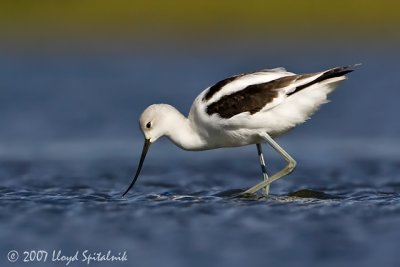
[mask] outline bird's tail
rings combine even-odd
[[[356,64],[354,65],[342,67],[338,67],[321,72],[320,75],[315,75],[315,79],[314,79],[303,84],[297,86],[296,89],[289,94],[287,95],[291,95],[311,86],[318,83],[332,83],[340,81],[346,79],[345,75],[353,71],[354,71],[355,66],[356,67],[362,64]],[[308,75],[303,75],[306,76]]]

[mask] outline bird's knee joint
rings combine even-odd
[[[290,171],[293,171],[297,165],[297,162],[296,161],[292,159],[293,160],[290,160],[288,164],[288,169],[289,167]]]

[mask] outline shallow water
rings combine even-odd
[[[275,264],[286,266],[296,265],[349,266],[372,266],[379,264],[394,266],[400,264],[400,258],[396,253],[400,236],[400,201],[398,176],[391,175],[400,168],[400,162],[372,161],[351,162],[347,166],[324,168],[310,166],[301,168],[289,177],[271,187],[272,194],[269,198],[258,197],[231,199],[228,190],[244,188],[260,179],[259,173],[247,170],[246,165],[253,165],[249,160],[241,160],[240,166],[226,164],[225,168],[231,167],[236,170],[216,175],[208,171],[198,172],[185,163],[177,170],[171,170],[161,182],[158,175],[145,170],[136,187],[126,198],[121,198],[121,193],[128,184],[127,178],[132,166],[127,162],[109,162],[99,161],[82,163],[70,162],[30,162],[12,161],[1,164],[2,178],[7,181],[0,188],[0,221],[3,229],[0,233],[2,242],[1,251],[4,256],[11,248],[18,251],[43,249],[50,251],[55,249],[72,254],[75,250],[106,251],[127,251],[128,263],[107,263],[106,266],[151,266],[162,264],[168,266],[194,265],[231,266]],[[164,172],[170,167],[161,164],[159,171]],[[201,162],[212,167],[215,161]],[[299,196],[288,196],[292,191]]]
[[[299,161],[295,173],[271,185],[271,197],[231,198],[232,192],[249,187],[261,180],[255,147],[227,149],[197,153],[181,151],[164,140],[152,146],[141,176],[133,190],[123,199],[121,194],[129,184],[139,156],[142,139],[136,122],[141,110],[152,102],[168,102],[187,112],[193,99],[201,89],[222,77],[247,70],[283,65],[294,66],[292,55],[253,55],[240,60],[228,56],[217,61],[211,57],[158,58],[149,56],[39,57],[22,57],[4,56],[2,61],[0,110],[4,126],[0,131],[0,266],[18,266],[7,261],[6,256],[10,250],[18,251],[21,259],[23,251],[44,250],[50,253],[55,250],[69,256],[78,251],[127,253],[128,262],[91,263],[92,266],[351,266],[400,266],[398,247],[400,236],[400,162],[397,87],[399,64],[395,53],[386,58],[357,51],[333,58],[321,57],[320,61],[301,61],[295,52],[304,72],[332,65],[363,62],[365,67],[351,77],[332,97],[333,103],[325,106],[312,120],[278,141]],[[265,149],[269,172],[277,171],[284,164],[271,150]],[[64,266],[65,262],[48,262],[44,263],[27,263],[26,266]],[[70,266],[85,266],[83,262],[72,262]],[[165,89],[165,84],[174,84],[173,88]],[[384,93],[376,94],[378,86]]]

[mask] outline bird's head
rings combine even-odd
[[[141,156],[137,170],[135,175],[128,189],[124,192],[123,196],[132,188],[138,178],[144,161],[149,148],[151,144],[161,137],[167,134],[169,127],[170,123],[169,121],[170,119],[168,115],[174,108],[170,106],[165,104],[155,104],[146,108],[140,117],[139,121],[139,125],[142,132],[144,136],[144,145],[142,151]]]
[[[147,139],[149,143],[153,143],[159,138],[166,134],[168,127],[168,117],[165,115],[168,113],[169,105],[161,104],[155,104],[146,108],[140,117],[139,121],[139,125],[142,132],[146,141]]]

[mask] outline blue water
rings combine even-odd
[[[0,134],[0,266],[20,266],[24,251],[39,250],[59,250],[68,255],[87,250],[94,252],[127,252],[128,262],[90,263],[91,266],[386,266],[400,266],[398,247],[400,236],[400,165],[398,109],[400,57],[392,52],[374,52],[355,49],[340,52],[333,51],[290,51],[280,54],[223,53],[154,55],[149,51],[137,55],[128,51],[106,54],[28,54],[4,53],[0,55],[0,115],[2,123]],[[364,64],[331,96],[332,102],[325,106],[308,122],[278,140],[298,162],[298,167],[293,174],[273,184],[270,198],[231,199],[230,190],[245,189],[261,180],[255,146],[202,152],[184,152],[163,139],[152,146],[136,187],[125,199],[120,196],[129,184],[138,160],[142,142],[137,120],[142,110],[151,103],[165,102],[174,105],[184,113],[188,112],[192,100],[202,89],[226,76],[263,68],[285,66],[296,72],[304,72],[360,62]],[[271,149],[265,148],[269,172],[277,171],[284,163]],[[11,249],[20,253],[19,263],[11,263],[5,258]],[[26,263],[27,266],[65,266],[62,262]],[[73,262],[69,266],[86,266],[81,262]]]

